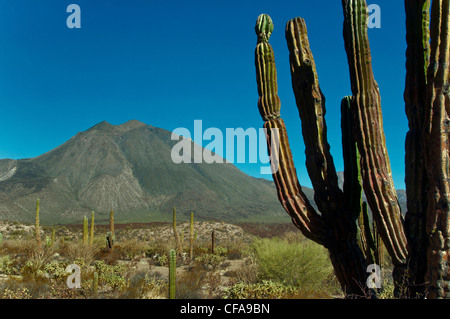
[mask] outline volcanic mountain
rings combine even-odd
[[[172,215],[172,207],[176,207],[181,219],[193,210],[197,219],[210,219],[230,221],[249,220],[264,220],[288,217],[278,201],[273,182],[248,176],[230,163],[187,163],[175,164],[171,158],[171,150],[178,140],[171,140],[171,132],[133,120],[120,125],[112,125],[106,122],[102,122],[83,132],[79,133],[60,146],[40,156],[33,158],[16,160],[6,159],[0,160],[0,219],[30,222],[34,221],[36,200],[40,198],[40,218],[43,223],[52,224],[80,223],[83,216],[89,216],[91,211],[96,211],[96,221],[108,221],[110,209],[114,210],[117,222],[147,222],[159,220],[169,220]],[[199,147],[191,141],[193,147]]]

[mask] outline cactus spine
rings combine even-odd
[[[190,255],[190,260],[193,261],[194,239],[195,241],[194,224],[194,214],[195,213],[191,212],[190,219],[190,249],[189,251]]]
[[[176,293],[176,254],[175,250],[171,249],[169,253],[169,299],[175,299]]]
[[[35,232],[36,240],[38,247],[41,247],[41,243],[40,228],[40,215],[39,217],[40,211],[40,201],[38,198],[36,201],[35,224]]]
[[[83,243],[86,247],[88,244],[88,219],[85,215],[83,221]]]
[[[91,247],[93,246],[94,236],[95,227],[94,222],[94,211],[92,211],[91,216],[90,234],[89,241],[89,246]]]

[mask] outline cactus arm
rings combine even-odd
[[[430,0],[411,1],[405,0],[406,24],[407,29],[406,74],[404,98],[405,102],[405,109],[409,124],[409,130],[406,136],[405,147],[405,178],[407,201],[407,211],[405,215],[405,233],[408,240],[408,270],[410,279],[408,295],[412,298],[423,296],[425,289],[426,256],[428,241],[425,225],[426,221],[428,182],[424,161],[423,142],[423,129],[425,116],[426,98],[426,76],[429,59],[429,37],[429,16]]]
[[[394,185],[386,146],[381,112],[379,88],[374,78],[371,63],[371,56],[367,30],[367,6],[364,0],[342,0],[344,12],[344,38],[350,72],[352,93],[354,97],[353,102],[357,129],[355,130],[358,147],[361,157],[361,162],[363,185],[368,201],[381,236],[392,259],[394,265],[404,265],[407,257],[406,238],[403,227],[402,217]]]
[[[306,165],[315,193],[315,201],[319,209],[322,213],[336,210],[337,207],[342,206],[342,191],[339,189],[336,171],[327,138],[327,128],[325,118],[326,111],[325,104],[325,98],[320,88],[314,59],[310,48],[305,20],[301,18],[290,19],[286,26],[285,33],[289,51],[292,85],[299,114],[301,119],[302,133],[305,145],[306,161]]]
[[[427,273],[426,277],[430,284],[428,298],[448,298],[450,294],[450,269],[449,264],[450,244],[450,214],[449,210],[450,192],[449,178],[450,162],[449,150],[450,136],[449,112],[450,100],[450,33],[449,29],[450,17],[449,0],[438,0],[432,2],[430,35],[431,39],[430,46],[430,62],[427,75],[427,105],[425,119],[424,136],[426,148],[425,153],[425,163],[431,189],[428,193],[428,203],[426,229],[429,239]]]
[[[83,221],[83,244],[86,245],[88,244],[88,220],[86,216],[84,216]]]
[[[193,257],[194,241],[195,241],[194,234],[194,214],[195,213],[191,212],[190,219],[190,258],[191,262],[193,261]]]
[[[255,61],[257,82],[259,98],[258,103],[260,114],[264,122],[263,126],[266,130],[266,135],[269,153],[276,157],[279,167],[273,174],[273,178],[276,186],[279,199],[286,211],[291,217],[294,223],[302,232],[307,237],[319,243],[323,243],[324,231],[323,221],[320,215],[314,209],[303,192],[297,178],[296,170],[294,165],[284,122],[280,117],[280,100],[278,95],[277,76],[274,53],[272,48],[268,41],[273,28],[273,23],[268,15],[262,14],[258,18],[255,30],[258,37],[258,41],[255,52]],[[272,145],[274,140],[279,140],[279,149],[276,144]],[[278,138],[274,139],[274,133]]]

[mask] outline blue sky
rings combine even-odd
[[[120,124],[132,119],[169,130],[184,126],[193,132],[194,120],[203,120],[203,128],[216,127],[225,132],[226,128],[261,128],[262,122],[257,107],[257,94],[254,58],[256,39],[254,25],[259,13],[268,13],[276,25],[270,41],[276,56],[279,90],[282,106],[281,113],[286,123],[295,162],[301,183],[306,186],[311,186],[305,167],[305,158],[300,123],[291,86],[288,52],[284,32],[286,21],[297,16],[305,18],[322,90],[326,97],[329,140],[337,169],[343,171],[340,125],[340,100],[351,93],[347,62],[342,35],[343,14],[340,1],[322,0],[279,0],[275,1],[237,0],[220,1],[194,0],[189,1],[123,0],[0,0],[0,101],[3,112],[0,118],[0,158],[22,158],[35,157],[60,145],[76,134],[104,120],[112,124]],[[381,91],[384,127],[396,188],[404,188],[404,143],[407,126],[403,97],[405,77],[405,34],[403,1],[372,0],[367,3],[381,6],[381,29],[369,29],[375,76]],[[81,7],[81,29],[67,29],[67,6],[74,3]],[[240,169],[253,176],[258,176],[260,164],[237,164]]]

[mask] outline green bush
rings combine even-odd
[[[225,299],[275,299],[288,298],[293,295],[297,295],[297,289],[292,286],[286,286],[286,285],[268,280],[263,280],[262,282],[253,284],[246,284],[242,282],[236,284],[228,288],[224,288],[223,297]]]
[[[295,241],[292,238],[282,239],[275,237],[270,239],[266,238],[262,239],[257,239],[252,245],[255,256],[258,272],[258,276],[262,279],[270,280],[305,290],[321,290],[327,287],[334,278],[333,269],[327,252],[325,248],[311,241],[298,237]]]

